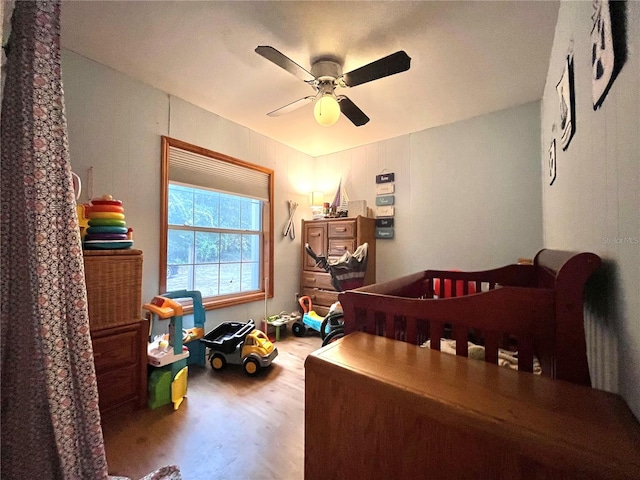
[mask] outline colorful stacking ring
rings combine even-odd
[[[86,234],[102,234],[106,233],[111,234],[126,234],[128,230],[126,227],[118,226],[92,226],[87,229]]]
[[[102,226],[109,226],[126,227],[126,223],[125,220],[121,220],[110,218],[91,218],[88,222],[89,227]]]
[[[92,210],[90,210],[89,215],[89,219],[109,219],[124,220],[126,216],[122,213],[108,212],[95,212]]]
[[[122,201],[118,200],[100,199],[94,199],[90,201],[92,205],[111,205],[122,206]]]
[[[129,248],[133,246],[133,240],[115,240],[95,241],[91,241],[85,241],[83,245],[85,249],[122,249]]]
[[[122,206],[114,205],[94,205],[92,204],[89,209],[89,214],[93,213],[94,212],[107,212],[124,213],[124,209]]]
[[[104,233],[100,234],[85,234],[85,241],[89,241],[96,240],[100,241],[107,240],[127,240],[127,234],[115,234]]]

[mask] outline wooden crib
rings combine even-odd
[[[544,375],[584,385],[591,385],[587,361],[583,317],[585,283],[602,262],[594,253],[576,253],[545,249],[536,255],[532,264],[513,264],[486,271],[470,272],[429,270],[342,293],[338,296],[344,311],[345,334],[361,331],[415,344],[430,340],[430,347],[439,351],[441,337],[455,340],[456,355],[467,356],[469,339],[485,347],[485,362],[497,363],[500,348],[518,351],[518,370],[531,372],[536,357]]]

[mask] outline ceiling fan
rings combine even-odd
[[[364,125],[371,119],[345,95],[336,95],[335,91],[337,87],[347,88],[359,85],[408,70],[410,66],[411,58],[403,51],[399,51],[370,63],[347,73],[342,73],[342,65],[334,58],[322,58],[314,62],[310,72],[271,46],[257,46],[255,52],[307,83],[315,89],[316,94],[304,97],[268,113],[272,117],[283,115],[309,103],[316,102],[314,109],[314,115],[319,124],[326,126],[334,125],[342,112],[356,127]]]

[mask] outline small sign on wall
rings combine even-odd
[[[394,182],[394,173],[384,173],[386,174],[381,174],[376,176],[376,182],[377,184]]]
[[[380,206],[376,208],[376,216],[379,217],[393,217],[394,215],[394,206]]]
[[[394,236],[394,229],[392,228],[376,228],[375,234],[376,238],[381,239],[392,239]]]
[[[380,196],[376,197],[376,205],[378,206],[393,205],[394,203],[394,195],[387,195],[383,196]]]
[[[376,187],[376,195],[382,195],[394,193],[395,189],[395,184],[393,183],[385,183],[383,184],[377,184]]]
[[[375,222],[376,227],[383,228],[393,227],[394,225],[394,218],[377,218]]]
[[[375,237],[378,239],[393,239],[395,234],[394,226],[395,202],[395,195],[392,194],[395,192],[395,174],[391,172],[380,174],[376,176],[376,220]]]

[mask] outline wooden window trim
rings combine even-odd
[[[269,178],[269,201],[265,203],[263,225],[262,268],[267,275],[268,281],[266,286],[268,298],[273,298],[274,286],[274,243],[273,239],[274,197],[274,171],[233,157],[166,136],[162,136],[161,157],[161,190],[159,280],[159,292],[166,292],[168,232],[168,196],[169,174],[169,148],[173,147],[214,159],[231,163],[235,165],[265,173]],[[203,305],[206,310],[219,309],[256,301],[265,300],[265,285],[264,278],[261,278],[261,290],[248,293],[242,293],[203,299]],[[184,313],[190,313],[189,306]]]

